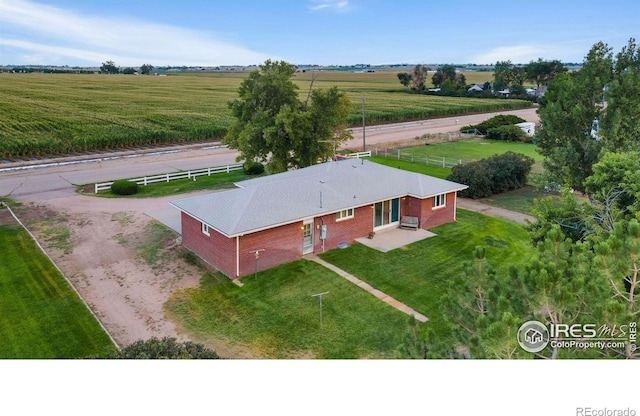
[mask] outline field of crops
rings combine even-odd
[[[5,159],[127,147],[141,145],[206,140],[221,137],[233,120],[227,106],[227,102],[237,97],[237,89],[247,73],[201,73],[158,76],[50,74],[19,74],[1,73],[0,78],[0,156]],[[531,104],[522,101],[439,97],[412,94],[399,84],[395,72],[355,73],[351,72],[326,71],[314,73],[314,88],[323,88],[336,85],[350,96],[354,105],[350,120],[354,125],[361,123],[361,96],[366,97],[366,122],[372,124],[525,107]],[[301,98],[307,97],[312,72],[298,73],[294,80],[300,87]],[[467,82],[482,82],[491,79],[491,73],[467,73]]]

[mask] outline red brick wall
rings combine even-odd
[[[245,235],[240,237],[240,276],[244,276],[255,272],[255,254],[251,253],[252,250],[265,249],[265,251],[260,252],[258,263],[258,271],[262,270],[287,262],[301,258],[302,254],[303,238],[302,221],[282,226]]]
[[[324,223],[327,227],[327,238],[324,243],[325,247],[325,251],[336,248],[339,243],[344,242],[351,244],[356,238],[363,237],[373,230],[373,210],[369,204],[365,206],[354,209],[354,217],[336,221],[336,213],[315,218],[314,229],[314,253],[322,253],[322,240],[319,239],[320,235],[319,227]]]
[[[419,224],[420,228],[426,229],[454,221],[455,217],[455,204],[456,192],[446,194],[446,206],[440,208],[432,209],[433,198],[426,198],[421,200],[413,197],[407,197],[404,204],[406,207],[404,211],[402,211],[402,215],[415,216],[419,217]]]
[[[183,212],[181,215],[182,219],[182,227],[183,245],[187,248],[195,253],[226,275],[233,277],[235,274],[235,238],[230,239],[214,230],[210,228],[210,237],[202,233],[202,223]]]
[[[241,236],[239,243],[240,276],[250,275],[255,269],[255,254],[250,251],[261,249],[258,265],[258,270],[263,270],[287,262],[301,258],[303,240],[302,221]],[[200,222],[182,212],[182,223],[183,245],[197,254],[229,277],[236,278],[236,238],[228,238],[212,229],[209,237],[202,233]],[[319,226],[324,222],[327,227],[327,238],[325,242],[325,250],[335,249],[340,242],[352,243],[357,238],[366,236],[373,228],[373,220],[374,210],[369,205],[354,209],[354,217],[337,222],[335,213],[314,219],[314,253],[322,253],[322,242],[319,238],[320,234]],[[432,198],[420,199],[408,197],[401,201],[401,216],[419,216],[420,227],[426,229],[453,221],[455,217],[455,193],[448,193],[446,207],[432,210]]]

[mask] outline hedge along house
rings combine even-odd
[[[370,232],[398,226],[403,217],[416,217],[420,228],[429,228],[456,220],[457,192],[468,187],[457,183],[389,167],[361,159],[348,159],[238,182],[235,189],[173,201],[169,204],[181,211],[183,245],[231,278],[237,278],[253,273],[255,269],[261,270],[301,258],[305,255],[335,248],[342,242],[351,243],[357,238],[367,236]]]

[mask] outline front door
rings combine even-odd
[[[306,254],[313,253],[313,220],[303,222],[303,247],[302,251],[303,255]]]

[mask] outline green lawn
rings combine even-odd
[[[276,358],[393,358],[408,326],[408,316],[387,305],[368,293],[323,267],[307,260],[298,260],[259,273],[256,279],[252,276],[241,279],[245,286],[239,287],[220,275],[204,275],[200,287],[176,292],[165,306],[168,315],[178,322],[189,334],[205,344],[208,339],[219,339],[250,349],[255,357]],[[323,297],[323,327],[319,326],[319,300],[310,295],[326,291],[330,292]]]
[[[400,150],[401,158],[413,156],[415,161],[433,156],[470,161],[477,160],[491,156],[495,154],[502,154],[508,151],[524,154],[533,158],[536,162],[541,163],[544,157],[537,152],[537,146],[533,144],[479,139],[465,140],[441,143],[405,148]],[[397,158],[397,150],[393,150],[394,153],[386,153],[389,158]],[[384,148],[378,149],[378,156],[384,156]]]
[[[486,204],[506,209],[531,215],[532,213],[533,203],[534,199],[542,199],[548,197],[552,197],[559,205],[561,202],[559,195],[536,190],[534,186],[525,186],[525,187],[505,193],[494,195],[490,197],[478,200]]]
[[[444,179],[451,173],[451,169],[427,165],[421,163],[413,162],[380,156],[370,156],[369,160],[377,163],[396,168],[409,171],[423,174],[439,178]]]
[[[448,337],[449,332],[439,309],[439,299],[447,288],[447,282],[454,275],[462,272],[462,261],[471,260],[473,249],[480,244],[487,248],[487,259],[500,273],[504,273],[510,264],[520,264],[533,252],[527,232],[518,224],[459,209],[456,222],[444,225],[431,229],[437,236],[386,253],[382,253],[360,244],[355,244],[346,249],[330,251],[319,256],[325,260],[334,264],[429,317],[431,325],[439,336]]]
[[[0,358],[79,358],[91,356],[105,356],[115,352],[115,347],[98,323],[63,277],[49,260],[39,250],[26,232],[17,226],[0,226]]]
[[[137,198],[158,197],[174,195],[202,190],[227,189],[234,188],[234,183],[254,177],[246,174],[242,171],[233,171],[229,173],[220,173],[209,176],[198,176],[195,181],[192,179],[181,179],[168,182],[163,182],[153,183],[146,186],[140,185],[138,193],[134,195],[127,196],[115,195],[109,190],[102,191],[94,195],[111,198]],[[93,194],[93,185],[86,187],[82,187],[84,192]]]

